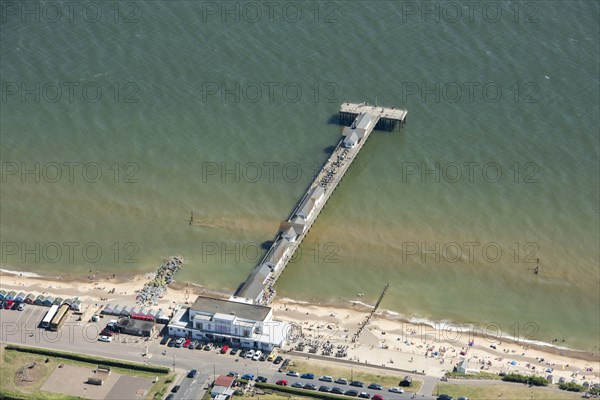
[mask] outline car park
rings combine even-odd
[[[296,382],[292,384],[291,387],[298,388],[303,388],[306,386],[301,382]]]
[[[294,377],[298,377],[301,375],[298,372],[294,371],[289,371],[285,374],[288,376]]]
[[[348,385],[355,387],[364,387],[364,383],[360,381],[353,381]]]
[[[254,374],[248,373],[243,375],[242,374],[241,379],[250,380],[254,380]]]
[[[276,385],[286,386],[288,385],[288,381],[284,379],[282,379],[277,381],[276,380]]]
[[[338,387],[333,387],[330,392],[333,394],[340,394],[340,395],[344,394],[344,390]]]
[[[300,378],[305,379],[314,379],[314,374],[310,373],[305,373],[301,375]]]
[[[258,376],[256,379],[256,383],[257,382],[267,383],[268,382],[268,378],[262,376]]]
[[[196,369],[192,369],[187,375],[188,378],[194,378],[198,375],[198,371]]]
[[[339,384],[345,385],[348,384],[348,380],[345,378],[341,378],[341,377],[337,379],[334,382],[334,383]]]
[[[405,391],[401,388],[397,387],[393,387],[388,389],[389,392],[394,393],[403,394],[404,392]]]
[[[179,391],[180,387],[180,385],[177,385],[173,387],[171,391],[173,393],[177,393]]]
[[[333,377],[329,376],[322,376],[318,379],[321,381],[328,382],[333,382]]]
[[[355,397],[359,395],[358,391],[352,389],[347,391],[343,394],[346,396]]]
[[[371,383],[368,387],[370,389],[378,390],[382,390],[382,386],[379,384],[375,383]]]
[[[332,390],[327,386],[320,386],[318,390],[318,391],[322,392],[326,392],[328,393]]]

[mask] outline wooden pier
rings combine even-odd
[[[315,221],[321,211],[374,129],[380,129],[393,130],[396,126],[401,127],[405,124],[407,111],[393,107],[372,106],[366,103],[350,103],[346,102],[341,105],[339,113],[340,124],[347,125],[343,130],[342,135],[335,148],[305,193],[286,220],[282,222],[279,233],[270,248],[246,280],[231,298],[231,300],[265,305],[269,305],[275,295],[274,284],[281,274]]]

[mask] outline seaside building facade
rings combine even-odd
[[[202,340],[226,343],[236,347],[249,348],[271,351],[276,347],[280,347],[285,344],[285,340],[287,324],[273,320],[272,309],[268,307],[240,302],[199,296],[190,308],[182,308],[176,312],[168,325],[168,332],[170,336],[185,337],[195,340]]]

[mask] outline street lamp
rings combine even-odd
[[[175,371],[176,362],[175,361],[175,354],[173,354],[173,370]]]

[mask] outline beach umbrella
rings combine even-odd
[[[515,361],[511,361],[511,365],[514,365],[512,366],[517,365],[517,362]]]

